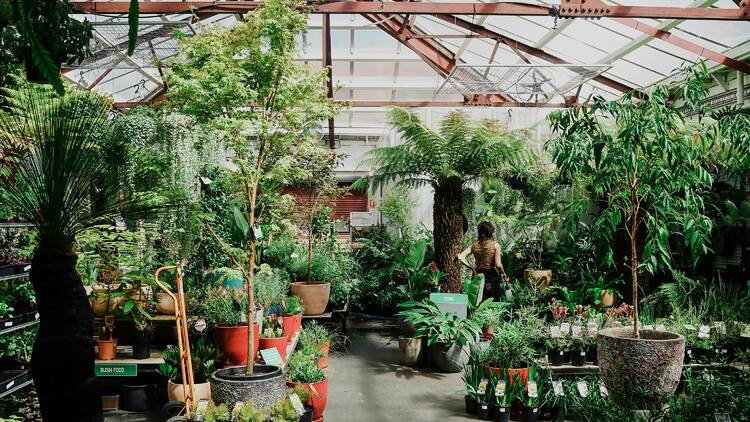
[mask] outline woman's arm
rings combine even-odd
[[[462,264],[471,270],[474,271],[473,265],[472,267],[467,260],[467,258],[471,253],[471,247],[468,247],[458,255],[457,258],[461,263]]]
[[[505,271],[501,261],[501,250],[500,246],[498,242],[495,242],[495,255],[494,260],[495,266],[500,273],[507,279],[508,277]]]

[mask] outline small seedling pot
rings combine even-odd
[[[548,359],[550,363],[551,366],[561,366],[563,361],[563,356],[564,352],[562,350],[558,349],[549,349],[547,355],[548,353]]]
[[[580,367],[580,366],[584,366],[586,361],[586,352],[582,350],[573,350],[572,353],[572,365]]]
[[[478,418],[482,420],[491,420],[491,408],[489,403],[478,403],[477,414]]]
[[[121,409],[123,410],[135,412],[144,412],[156,408],[156,392],[154,386],[149,384],[122,384],[120,397],[121,399]]]
[[[523,422],[535,422],[537,421],[538,413],[538,407],[532,407],[524,406],[523,411]]]
[[[511,411],[511,407],[506,407],[498,406],[497,411],[495,415],[495,421],[498,422],[509,422],[510,420]]]
[[[465,409],[466,413],[471,414],[477,414],[478,410],[478,404],[476,400],[472,397],[466,394],[465,399]]]
[[[572,354],[574,353],[570,350],[565,350],[563,353],[563,358],[562,363],[565,364],[570,364],[572,359]]]
[[[153,336],[153,332],[138,332],[133,341],[133,359],[146,359],[150,357],[151,345],[151,341]]]
[[[598,360],[597,355],[597,347],[595,346],[591,346],[587,349],[586,356],[586,360],[593,363],[593,364],[597,364]]]
[[[562,406],[556,406],[551,408],[551,418],[552,422],[564,422],[565,420],[565,412]]]

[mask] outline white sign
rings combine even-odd
[[[589,393],[588,386],[586,382],[587,381],[581,380],[577,382],[577,389],[581,397],[587,397]]]
[[[554,380],[552,381],[554,394],[559,397],[565,396],[564,395],[564,390],[563,385],[561,380]]]
[[[566,322],[560,324],[560,329],[561,333],[565,334],[569,334],[570,332],[570,323]]]
[[[299,397],[296,393],[291,393],[293,394],[290,394],[289,398],[295,410],[300,416],[304,414],[305,413],[305,409]]]

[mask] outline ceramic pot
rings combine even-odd
[[[185,392],[182,383],[175,383],[169,380],[167,384],[167,393],[169,401],[178,400],[184,402],[185,398]],[[193,392],[195,402],[205,399],[207,400],[211,399],[211,390],[209,381],[202,383],[194,383]]]
[[[600,297],[601,303],[600,303],[602,307],[609,307],[613,306],[615,300],[615,296],[614,291],[608,290],[602,290],[601,293]]]
[[[424,346],[424,338],[420,337],[407,337],[401,336],[399,339],[400,364],[410,366],[417,365],[422,362]]]
[[[314,383],[307,383],[301,384],[312,394],[308,404],[313,407],[313,419],[316,420],[321,419],[327,403],[327,395],[328,380],[327,378],[322,381]],[[296,387],[298,383],[288,382],[287,385],[292,388]]]
[[[282,322],[283,333],[287,340],[291,341],[297,331],[296,322],[294,316],[281,316]]]
[[[175,302],[167,293],[163,292],[159,292],[156,296],[157,301],[156,306],[156,313],[164,315],[175,315]],[[184,299],[186,307],[189,306],[189,293],[184,293]]]
[[[285,399],[285,375],[281,368],[265,365],[254,365],[254,375],[250,376],[245,375],[245,365],[220,369],[211,374],[210,383],[212,400],[217,404],[226,404],[231,407],[234,403],[252,400],[255,406],[260,409],[266,409],[272,407],[277,401]]]
[[[277,338],[260,338],[259,343],[260,350],[264,350],[269,349],[276,348],[282,360],[286,361],[287,356],[286,355],[287,346],[288,342],[287,337],[282,336]]]
[[[299,297],[303,303],[305,309],[304,311],[304,315],[319,315],[324,313],[330,296],[330,283],[320,283],[294,282],[291,286],[291,293]]]
[[[328,359],[330,351],[330,341],[327,341],[320,345],[320,349],[323,355],[324,356],[320,358],[318,362],[318,367],[321,368],[327,368],[328,366]]]
[[[524,279],[527,285],[531,287],[536,291],[545,290],[549,285],[551,281],[552,277],[552,271],[544,269],[540,270],[530,269],[525,269],[524,272]]]
[[[438,368],[447,373],[456,373],[461,371],[468,361],[469,357],[469,347],[467,346],[462,347],[456,344],[448,345],[444,343],[434,343],[430,348],[430,354],[434,363]]]
[[[230,326],[216,325],[213,331],[214,339],[223,354],[225,365],[242,365],[247,363],[248,356],[248,345],[247,326]],[[254,344],[252,354],[253,360],[259,349],[259,338],[260,330],[258,324],[253,324],[253,332]]]

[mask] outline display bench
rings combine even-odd
[[[10,395],[32,384],[33,383],[31,371],[27,369],[22,370],[18,370],[0,371],[0,398]]]
[[[596,374],[600,373],[598,365],[588,364],[583,366],[564,365],[548,367],[549,371],[558,376],[582,376]],[[735,369],[746,371],[750,371],[750,366],[739,363],[726,364],[716,363],[707,364],[695,363],[683,364],[683,369],[690,369],[694,371],[700,371],[711,368],[715,369],[722,368],[731,367]]]

